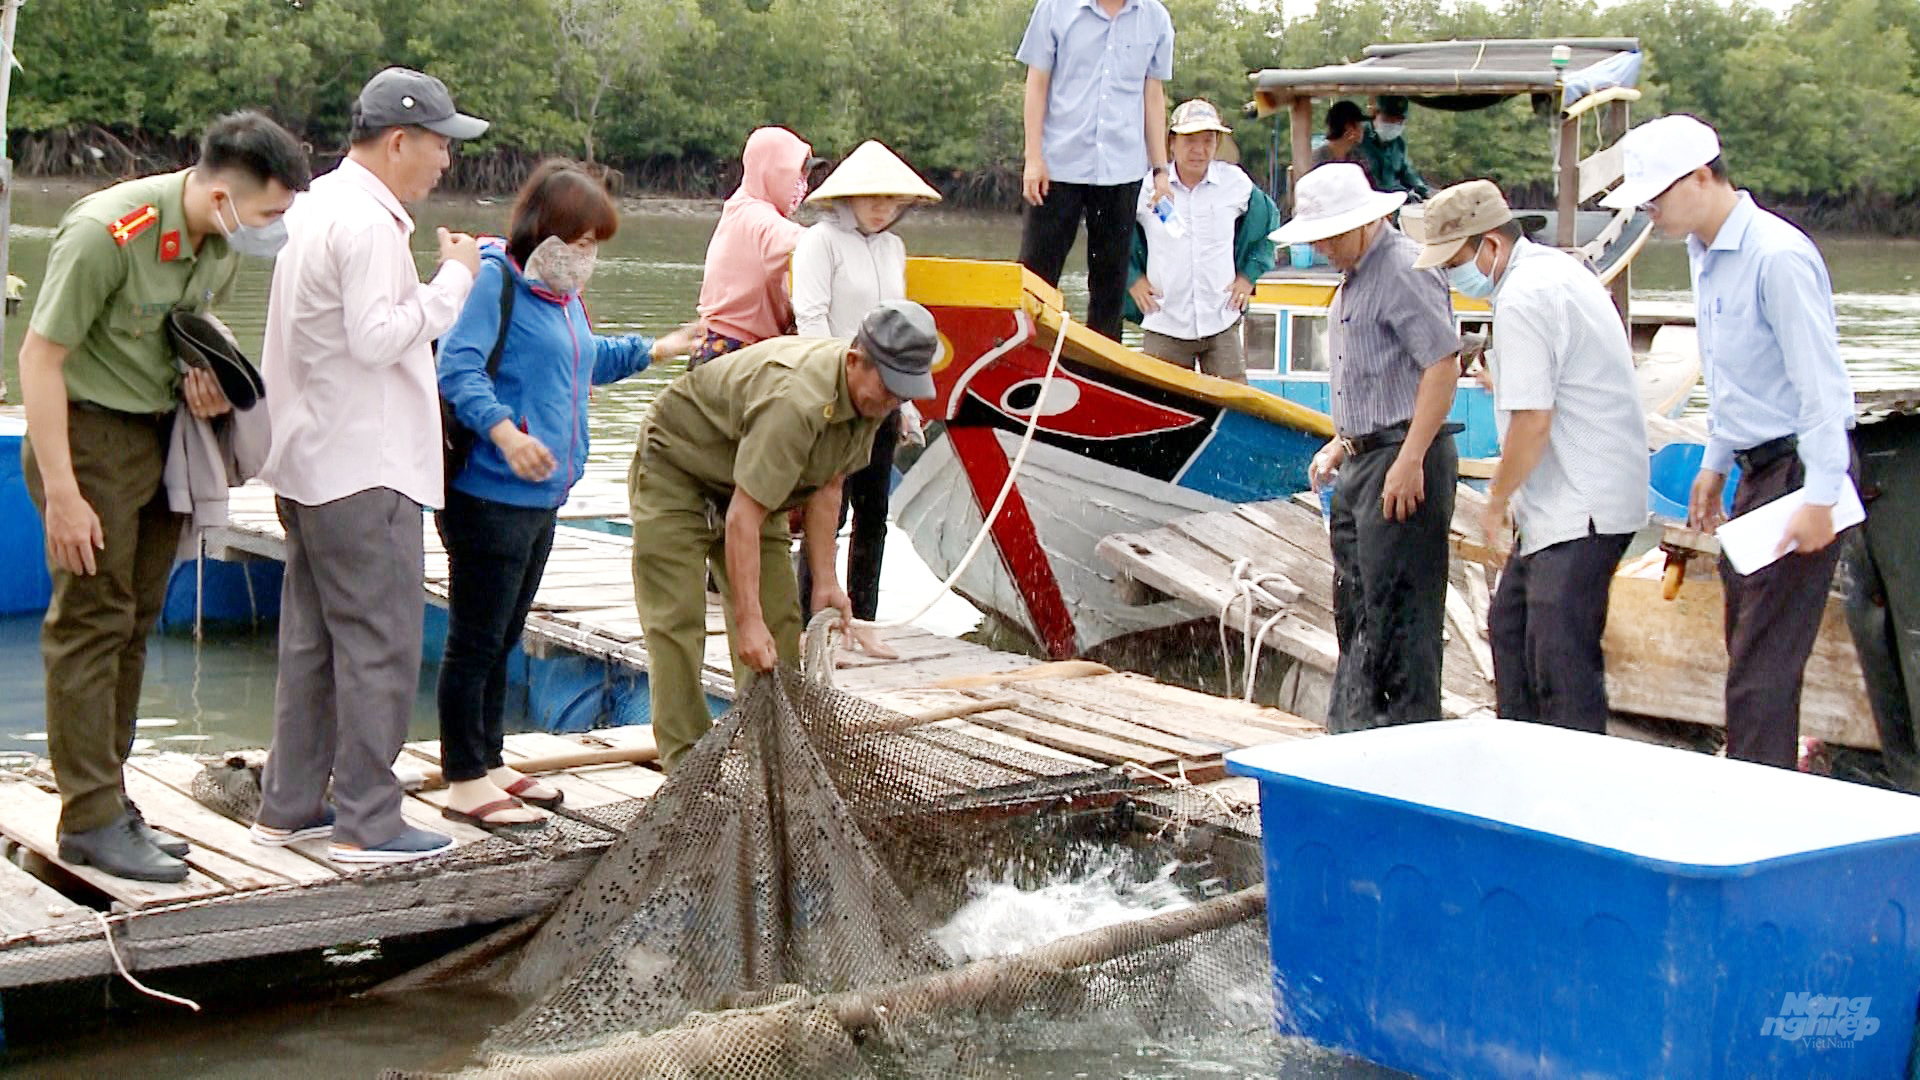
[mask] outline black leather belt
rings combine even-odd
[[[1342,439],[1347,448],[1349,457],[1356,457],[1378,450],[1400,445],[1406,440],[1410,426],[1410,421],[1405,421],[1359,436]],[[1457,435],[1464,430],[1464,424],[1446,422],[1439,430],[1436,437]]]
[[[1797,452],[1797,436],[1787,435],[1763,443],[1745,450],[1737,451],[1734,456],[1743,473],[1750,476]]]

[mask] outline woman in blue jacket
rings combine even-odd
[[[449,479],[446,508],[436,518],[450,563],[449,628],[438,684],[443,769],[449,788],[446,817],[487,827],[538,823],[544,816],[525,803],[552,808],[562,793],[505,765],[502,756],[507,657],[520,636],[551,548],[558,509],[583,474],[588,448],[588,398],[591,385],[614,382],[646,369],[657,357],[687,352],[692,331],[680,330],[656,340],[639,335],[612,337],[593,334],[579,295],[593,271],[598,244],[616,233],[618,212],[602,183],[569,161],[551,160],[540,164],[517,195],[506,245],[489,245],[462,315],[439,344],[439,389],[461,426],[475,435],[465,464]],[[487,370],[497,347],[497,371]]]

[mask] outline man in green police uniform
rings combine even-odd
[[[704,364],[675,381],[661,394],[642,427],[630,478],[635,597],[648,651],[652,723],[663,764],[669,769],[711,726],[700,679],[705,640],[705,581],[710,569],[722,592],[737,684],[799,657],[801,622],[786,511],[804,505],[805,551],[814,581],[813,610],[837,608],[848,618],[852,604],[838,582],[835,546],[842,477],[866,464],[879,422],[904,400],[934,397],[931,367],[939,342],[933,319],[926,309],[911,301],[887,301],[866,315],[854,341],[786,337],[770,339]]]
[[[43,286],[18,358],[29,429],[22,460],[30,492],[43,516],[54,593],[42,629],[49,749],[63,803],[59,829],[59,856],[119,877],[176,882],[186,877],[185,843],[150,829],[126,795],[121,772],[132,745],[148,635],[158,617],[183,520],[169,511],[161,480],[172,416],[182,398],[196,416],[211,417],[230,408],[212,376],[196,369],[181,378],[164,327],[165,314],[177,307],[204,312],[229,292],[240,252],[271,255],[286,235],[279,219],[311,177],[305,151],[293,136],[260,113],[242,112],[219,119],[207,129],[197,165],[187,170],[125,182],[85,197],[66,212],[53,242]]]

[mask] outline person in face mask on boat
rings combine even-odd
[[[551,548],[558,509],[584,473],[588,450],[589,389],[643,372],[658,358],[690,352],[695,330],[689,326],[656,340],[637,334],[610,337],[593,334],[581,295],[594,271],[599,246],[618,230],[618,212],[603,183],[572,162],[549,159],[534,170],[515,200],[506,244],[483,247],[480,273],[457,322],[438,344],[438,384],[457,421],[476,441],[462,468],[448,479],[446,506],[435,518],[449,558],[449,626],[438,682],[442,761],[449,788],[445,817],[486,828],[536,823],[542,816],[533,806],[552,808],[562,799],[559,790],[507,767],[502,756],[507,658],[520,637]]]
[[[859,146],[806,200],[827,209],[829,216],[804,232],[792,259],[792,295],[799,337],[853,339],[864,316],[882,301],[905,299],[905,244],[892,228],[911,205],[938,203],[940,195],[880,141],[868,141]],[[899,656],[868,624],[877,617],[880,577],[887,533],[889,495],[896,447],[904,435],[922,441],[920,417],[910,400],[882,420],[867,466],[845,477],[839,520],[853,517],[846,581],[855,620],[849,639],[866,653],[883,659]],[[799,593],[804,606],[813,592],[811,568],[804,558],[800,564]]]
[[[1356,151],[1374,187],[1382,192],[1405,192],[1418,199],[1430,198],[1432,190],[1411,164],[1405,137],[1410,102],[1407,97],[1395,95],[1381,95],[1375,99],[1372,120],[1366,127]]]
[[[812,161],[810,145],[783,127],[761,127],[750,134],[742,155],[743,174],[739,188],[728,198],[707,250],[697,307],[702,337],[690,363],[695,366],[762,340],[792,332],[793,311],[787,283],[789,260],[805,228],[790,219],[807,195],[807,173]]]
[[[1315,455],[1308,473],[1316,491],[1338,474],[1329,521],[1335,571],[1334,612],[1339,653],[1327,727],[1335,733],[1439,718],[1443,621],[1458,457],[1446,419],[1458,379],[1458,339],[1446,284],[1439,273],[1412,267],[1420,247],[1387,220],[1405,202],[1405,194],[1374,191],[1358,165],[1334,162],[1309,171],[1296,185],[1295,217],[1270,237],[1278,244],[1309,243],[1344,274],[1329,311],[1331,414],[1338,435]]]
[[[1496,184],[1482,178],[1446,188],[1427,204],[1423,221],[1424,245],[1415,268],[1445,268],[1454,291],[1491,302],[1496,322],[1489,364],[1503,451],[1490,485],[1483,523],[1490,544],[1504,546],[1514,524],[1519,530],[1488,615],[1500,716],[1602,733],[1608,716],[1602,643],[1613,575],[1635,532],[1646,523],[1649,469],[1645,426],[1626,329],[1606,289],[1587,267],[1563,251],[1528,241]]]

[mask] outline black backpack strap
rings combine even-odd
[[[490,381],[497,378],[510,324],[516,290],[514,281],[510,273],[502,272],[503,286],[500,303],[500,325],[498,335],[487,360],[486,373]]]

